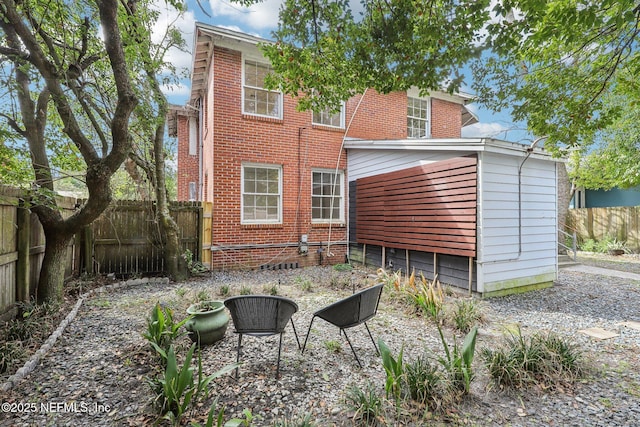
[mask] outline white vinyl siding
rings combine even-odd
[[[243,70],[243,113],[262,116],[278,118],[282,118],[282,93],[277,91],[270,91],[265,88],[265,77],[273,71],[271,65],[248,59],[245,59]]]
[[[391,145],[372,149],[366,142],[352,141],[347,142],[348,158],[348,178],[350,182],[362,178],[459,156],[478,155],[477,242],[477,255],[474,261],[473,273],[476,279],[476,291],[482,294],[496,294],[523,287],[548,284],[557,279],[557,187],[556,165],[561,165],[547,155],[533,153],[522,165],[527,155],[525,147],[518,144],[501,141],[477,141],[470,139],[461,139],[457,142],[439,147],[432,144],[397,142],[395,150]],[[521,186],[518,185],[518,169],[522,163]]]
[[[344,222],[344,177],[342,172],[335,173],[335,171],[312,171],[312,222],[316,223],[333,222]]]
[[[281,223],[282,219],[282,182],[281,178],[282,172],[280,167],[276,166],[254,165],[243,165],[242,170],[242,224]]]
[[[523,158],[486,153],[481,156],[480,169],[481,183],[478,234],[478,260],[478,287],[481,292],[494,292],[506,287],[513,287],[514,282],[525,286],[528,280],[542,281],[545,276],[550,280],[556,279],[557,230],[557,213],[555,163],[531,158],[527,159],[522,168],[520,186],[518,182],[518,170]]]

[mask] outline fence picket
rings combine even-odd
[[[625,241],[627,246],[632,250],[637,251],[640,249],[640,207],[610,207],[608,208],[588,208],[570,209],[567,218],[567,224],[569,228],[576,231],[579,241],[583,242],[589,239],[599,241],[607,239],[616,239],[620,241]]]

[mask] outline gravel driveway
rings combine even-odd
[[[76,317],[33,372],[0,397],[0,402],[11,404],[0,412],[0,426],[120,426],[153,424],[155,417],[150,404],[153,395],[145,379],[152,373],[149,352],[142,335],[149,310],[158,301],[170,304],[180,315],[199,293],[205,292],[218,300],[221,287],[229,286],[234,294],[247,287],[255,293],[267,293],[276,288],[279,295],[292,297],[300,308],[293,318],[302,341],[315,310],[352,292],[352,284],[363,287],[373,284],[372,270],[357,269],[354,273],[337,273],[329,268],[315,267],[306,269],[215,274],[180,284],[142,283],[92,295],[84,301]],[[446,415],[424,424],[387,415],[387,425],[429,425],[440,422],[469,425],[548,426],[640,426],[640,331],[622,323],[631,321],[640,322],[640,281],[561,270],[557,284],[550,289],[482,301],[482,306],[487,322],[481,327],[477,347],[492,346],[508,326],[519,325],[525,335],[540,330],[554,331],[580,344],[593,371],[572,389],[552,391],[537,389],[507,393],[490,386],[482,367],[477,363],[477,378],[469,395],[456,407],[448,408]],[[364,368],[359,368],[349,348],[335,327],[316,320],[305,355],[300,354],[291,328],[284,336],[280,381],[274,380],[278,338],[245,338],[239,382],[229,375],[215,381],[210,399],[185,418],[202,423],[214,398],[225,408],[225,417],[242,416],[242,410],[249,407],[256,418],[252,426],[272,425],[274,421],[310,413],[318,426],[354,425],[349,412],[344,405],[345,390],[354,383],[362,388],[371,381],[383,397],[385,374],[364,327],[348,330]],[[403,347],[406,360],[412,360],[426,349],[441,351],[436,329],[427,321],[409,313],[383,293],[378,315],[368,323],[374,337],[381,337],[395,353]],[[237,339],[230,323],[225,339],[201,351],[206,372],[212,373],[235,360]],[[600,341],[578,331],[598,327],[618,335]],[[640,272],[636,258],[629,257],[623,263],[613,259],[617,270]],[[596,265],[611,268],[601,258]],[[588,258],[583,259],[585,265],[593,262]]]

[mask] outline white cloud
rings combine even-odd
[[[501,138],[505,138],[508,131],[512,130],[512,129],[502,124],[495,122],[490,123],[478,123],[462,128],[462,137],[482,137]]]
[[[223,18],[232,20],[246,25],[252,29],[258,30],[275,29],[278,24],[278,14],[283,0],[266,0],[248,7],[243,7],[224,0],[210,0],[209,2],[213,18]]]
[[[175,9],[168,7],[166,1],[157,1],[155,5],[156,9],[161,13],[152,31],[152,39],[154,43],[159,43],[165,35],[168,28],[172,26],[178,29],[181,33],[186,44],[186,52],[175,48],[169,50],[164,57],[165,61],[172,64],[179,70],[191,70],[193,35],[195,24],[195,17],[193,11],[188,11],[180,15]]]
[[[190,95],[190,89],[188,85],[183,83],[179,83],[172,85],[162,85],[161,89],[163,93],[167,96],[176,97],[184,97]]]

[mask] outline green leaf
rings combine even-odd
[[[476,341],[478,329],[475,325],[470,332],[466,336],[463,343],[462,348],[462,358],[466,367],[470,367],[473,361]]]

